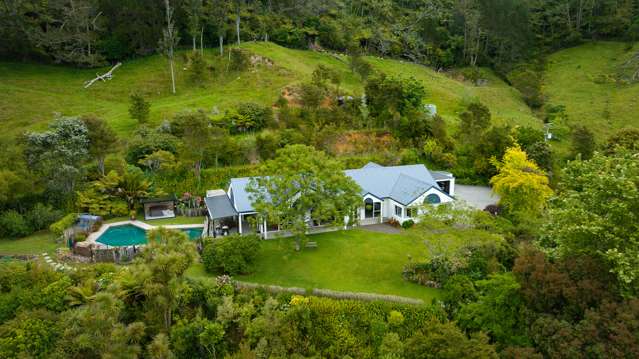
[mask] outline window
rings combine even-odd
[[[374,208],[373,204],[373,200],[369,198],[368,198],[364,201],[365,205],[364,207],[365,209],[365,218],[372,218],[373,216],[373,208]]]
[[[403,209],[399,206],[395,205],[395,215],[399,217],[402,217],[403,215]]]
[[[437,204],[441,203],[441,201],[440,197],[436,194],[432,193],[434,194],[431,194],[427,195],[424,201],[424,204]]]
[[[415,208],[407,208],[407,216],[408,218],[412,218],[416,217],[417,211],[417,209]]]

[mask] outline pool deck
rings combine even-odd
[[[78,243],[75,245],[83,247],[106,248],[111,247],[96,241],[100,236],[110,228],[125,225],[133,225],[146,231],[159,228],[178,229],[204,228],[204,224],[189,224],[173,225],[153,226],[141,221],[133,220],[128,220],[126,221],[122,221],[104,224],[95,232],[91,233],[87,236],[86,240]]]

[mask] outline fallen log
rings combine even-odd
[[[116,69],[123,64],[119,62],[111,68],[107,73],[101,75],[96,73],[96,77],[95,78],[91,80],[85,81],[84,86],[85,89],[89,87],[99,80],[104,81],[109,80],[112,78],[112,74],[115,69]]]

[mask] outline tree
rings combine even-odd
[[[498,173],[489,181],[493,186],[493,190],[501,197],[500,202],[514,215],[521,217],[539,215],[545,206],[548,199],[553,193],[549,186],[549,181],[546,175],[540,170],[536,164],[528,159],[526,154],[519,146],[515,146],[508,149],[501,161],[493,160],[494,165],[497,167]]]
[[[63,197],[74,193],[76,185],[83,173],[82,165],[89,153],[89,136],[87,128],[81,120],[75,117],[62,117],[53,121],[49,126],[49,130],[41,133],[29,132],[24,137],[26,161],[31,170],[35,172],[47,183],[49,190],[55,193],[61,193]]]
[[[230,8],[230,4],[229,0],[220,0],[218,1],[213,1],[207,2],[206,6],[205,11],[207,18],[212,24],[218,37],[219,43],[219,47],[220,55],[224,55],[224,49],[223,47],[224,39],[227,29],[227,21],[228,15]]]
[[[235,275],[240,274],[247,274],[251,272],[253,263],[257,257],[260,246],[260,240],[258,236],[254,235],[236,235],[206,240],[204,246],[202,253],[202,262],[206,270],[211,273]]]
[[[304,145],[290,145],[278,151],[276,158],[265,163],[262,168],[262,173],[270,174],[270,176],[252,178],[247,189],[256,211],[270,222],[279,224],[281,229],[290,231],[295,234],[298,251],[302,237],[312,225],[313,221],[336,226],[344,226],[345,216],[354,221],[355,211],[361,204],[358,185],[342,172],[338,162],[327,157],[325,153]]]
[[[627,150],[635,153],[639,152],[639,129],[635,128],[625,128],[616,132],[616,133],[609,137],[605,145],[605,149],[604,149],[607,154],[612,154],[619,151]]]
[[[590,159],[594,152],[596,145],[594,135],[587,127],[583,126],[577,126],[572,133],[572,147],[574,156],[580,155],[582,159]]]
[[[459,129],[459,136],[463,143],[468,144],[474,144],[478,142],[481,137],[481,134],[489,128],[491,120],[491,114],[489,109],[483,104],[479,102],[473,102],[467,106],[467,108],[459,115],[461,122]]]
[[[184,273],[192,264],[196,255],[194,244],[190,241],[185,233],[169,229],[161,228],[147,232],[148,244],[136,259],[130,271],[124,273],[118,285],[118,291],[122,296],[125,302],[130,305],[143,305],[146,310],[147,323],[154,323],[156,329],[164,333],[168,333],[173,323],[173,313],[178,307],[183,295],[187,293],[188,288],[185,282]]]
[[[550,221],[544,228],[540,244],[552,255],[567,258],[584,254],[605,262],[608,270],[614,273],[623,291],[630,294],[639,292],[639,166],[638,155],[627,152],[622,152],[607,156],[597,154],[589,161],[573,161],[565,168],[560,185],[561,190],[556,199],[551,202],[549,215]]]
[[[456,317],[457,322],[463,329],[473,331],[483,331],[489,334],[493,339],[501,344],[525,346],[529,341],[525,333],[525,319],[524,304],[519,291],[520,287],[512,273],[492,274],[488,279],[475,282],[478,292],[477,301],[462,306]]]
[[[476,333],[470,339],[457,327],[452,322],[444,323],[439,322],[437,319],[433,319],[404,342],[404,357],[408,359],[449,358],[497,359],[498,356],[493,346],[489,344],[487,336],[482,333]]]
[[[175,26],[173,18],[174,9],[170,5],[169,0],[165,0],[166,26],[163,30],[162,36],[159,41],[159,51],[168,58],[171,77],[171,90],[174,95],[176,92],[174,66],[174,47],[178,46],[179,40],[178,31]]]
[[[182,136],[183,143],[179,150],[180,158],[191,165],[193,169],[195,177],[200,181],[203,162],[205,158],[207,147],[211,141],[211,123],[204,112],[199,111],[180,114],[178,120],[182,127]]]
[[[202,43],[203,31],[202,21],[203,13],[203,0],[189,0],[183,3],[185,13],[186,13],[188,19],[187,26],[188,31],[192,38],[192,49],[194,53],[197,50],[196,39],[198,35],[202,37],[200,39]],[[201,50],[203,51],[203,47]]]
[[[130,94],[129,98],[130,100],[129,110],[129,114],[133,119],[137,120],[139,124],[143,124],[147,122],[150,110],[150,104],[144,98],[140,93],[135,92]]]
[[[89,147],[89,153],[97,162],[98,169],[101,175],[105,175],[105,168],[104,163],[106,155],[110,152],[114,150],[113,146],[117,143],[117,138],[115,133],[109,125],[105,121],[100,118],[92,116],[84,116],[82,119],[88,131]]]

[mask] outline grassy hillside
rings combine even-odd
[[[288,49],[269,43],[250,43],[243,45],[255,54],[267,57],[275,63],[273,67],[263,66],[240,75],[219,75],[208,78],[204,86],[194,86],[190,84],[182,60],[177,61],[177,95],[169,94],[169,77],[166,60],[159,56],[155,56],[127,61],[115,73],[112,81],[95,83],[90,89],[83,89],[83,82],[94,77],[96,72],[103,73],[105,69],[77,69],[55,66],[0,62],[0,136],[14,136],[27,129],[43,129],[56,112],[66,115],[96,114],[106,118],[121,135],[126,136],[137,125],[128,115],[128,95],[133,91],[141,91],[147,95],[151,103],[151,121],[156,124],[178,112],[186,109],[201,108],[209,110],[216,106],[221,112],[236,103],[248,101],[269,104],[275,102],[283,87],[310,79],[311,73],[318,64],[324,64],[341,72],[343,76],[342,89],[356,94],[362,92],[363,86],[361,80],[349,71],[345,57],[339,58],[328,54]],[[485,71],[489,81],[488,86],[478,87],[452,79],[425,67],[393,60],[369,58],[374,67],[387,73],[415,77],[424,83],[428,91],[428,101],[437,105],[441,114],[449,120],[454,121],[461,105],[477,97],[490,107],[497,121],[534,125],[539,124],[518,93],[489,72]],[[212,58],[218,53],[215,49],[207,51],[206,56]]]
[[[624,61],[632,52],[628,50],[625,44],[614,42],[596,42],[557,52],[549,57],[547,70],[544,81],[545,92],[548,97],[547,103],[555,105],[565,105],[570,124],[583,124],[590,128],[600,141],[617,129],[630,125],[639,127],[639,84],[627,85],[616,84],[613,80],[618,65]],[[633,51],[639,51],[639,44],[636,44]]]

